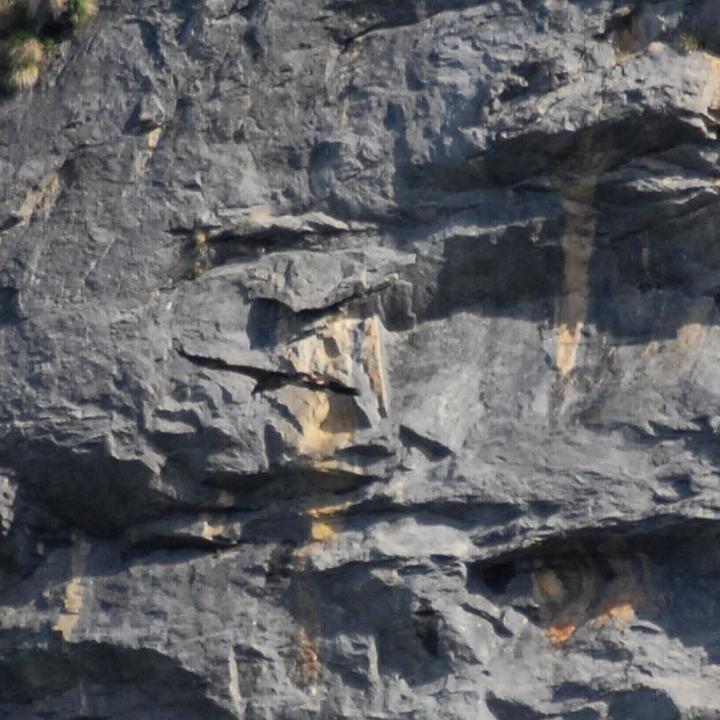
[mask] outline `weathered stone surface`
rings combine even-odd
[[[720,315],[720,144],[720,27],[715,0],[618,1],[606,0],[160,0],[143,3],[102,3],[97,18],[58,48],[37,89],[0,100],[0,443],[0,717],[13,720],[82,718],[295,720],[315,718],[659,719],[720,717],[719,550]]]

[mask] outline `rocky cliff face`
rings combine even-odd
[[[0,100],[0,717],[15,720],[304,720],[324,718],[659,720],[720,717],[720,476],[720,241],[720,22],[716,0],[202,0],[102,3],[95,18],[52,50],[37,87]]]

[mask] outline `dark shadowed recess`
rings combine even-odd
[[[676,114],[646,110],[641,113],[630,114],[623,118],[606,121],[578,130],[551,133],[535,130],[495,141],[485,152],[466,156],[455,162],[433,161],[427,164],[408,163],[399,165],[395,181],[396,194],[403,203],[412,206],[425,193],[430,197],[446,197],[454,193],[502,187],[514,187],[521,190],[534,187],[557,188],[564,181],[571,182],[579,177],[611,171],[636,159],[688,143],[704,143],[706,139],[701,129],[689,122],[687,117]],[[555,184],[548,186],[548,178],[553,178]]]
[[[10,287],[4,287],[0,289],[0,326],[7,324],[13,324],[19,320],[18,297],[18,293],[17,289]]]
[[[707,141],[702,130],[677,113],[646,110],[641,113],[629,114],[623,118],[604,121],[577,131],[566,131],[555,134],[539,131],[535,131],[498,141],[483,157],[481,166],[490,182],[503,185],[522,183],[530,178],[551,175],[570,180],[574,177],[611,171],[636,159],[687,143]]]
[[[590,528],[549,538],[492,560],[469,564],[467,585],[470,592],[483,594],[499,605],[510,605],[523,612],[535,623],[544,624],[556,617],[562,617],[563,607],[549,607],[546,616],[531,599],[531,576],[551,572],[564,586],[563,605],[577,604],[572,620],[579,625],[596,617],[612,605],[631,603],[639,618],[650,620],[671,637],[678,638],[686,647],[702,646],[713,664],[720,662],[720,631],[716,631],[713,618],[720,612],[720,592],[716,580],[720,571],[720,555],[707,549],[717,547],[720,536],[720,527],[716,521],[694,520],[666,516],[653,521],[647,520],[604,528]]]
[[[10,714],[5,717],[42,717],[48,720],[64,720],[68,718],[86,718],[116,720],[151,716],[155,720],[231,720],[234,715],[208,700],[206,684],[175,661],[153,650],[125,648],[120,646],[88,642],[66,645],[54,640],[46,649],[19,649],[6,655],[6,660],[0,663],[0,703]]]
[[[63,447],[48,440],[15,443],[11,450],[14,466],[22,468],[24,488],[29,501],[48,508],[53,514],[75,526],[80,526],[95,536],[108,538],[120,534],[127,525],[161,515],[178,507],[177,501],[169,499],[153,489],[153,472],[149,467],[137,460],[120,460],[109,455],[102,441],[93,439],[75,446]]]

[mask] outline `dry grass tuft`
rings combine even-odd
[[[17,91],[34,87],[39,79],[40,69],[44,59],[44,49],[42,44],[36,37],[18,34],[3,41],[0,45],[0,55],[5,72],[5,82],[9,89]]]
[[[45,48],[50,46],[68,37],[72,30],[85,24],[97,13],[96,0],[0,0],[0,82],[9,92],[31,88],[37,84],[45,57]]]
[[[40,68],[37,64],[11,71],[7,78],[7,83],[11,89],[17,91],[30,89],[36,85],[39,79],[40,73]]]

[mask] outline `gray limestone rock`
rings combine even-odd
[[[53,49],[36,89],[0,98],[0,716],[8,720],[305,720],[318,719],[659,720],[720,718],[720,203],[720,10],[714,0],[156,0],[145,2],[101,2],[97,17]]]

